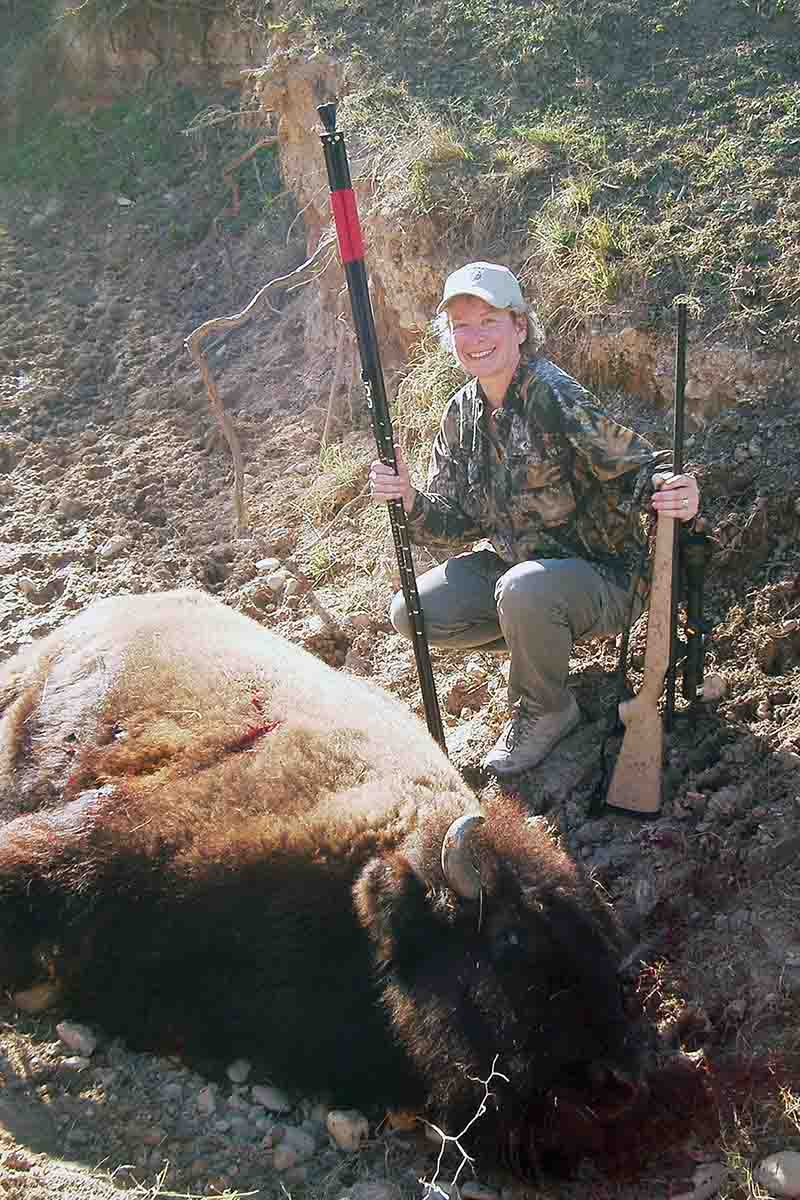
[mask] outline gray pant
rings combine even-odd
[[[463,553],[421,575],[417,582],[427,637],[431,645],[457,649],[481,648],[487,650],[507,648],[511,655],[508,696],[510,705],[522,698],[544,712],[561,712],[570,701],[566,686],[571,652],[574,642],[620,633],[628,618],[627,592],[604,577],[589,562],[579,559],[546,559],[529,561],[510,567],[490,550]],[[393,599],[390,615],[393,627],[404,636],[411,638],[411,627],[402,593]]]

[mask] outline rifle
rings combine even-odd
[[[673,443],[672,470],[676,475],[682,473],[684,444],[687,313],[685,301],[677,305],[677,327],[675,373],[675,389],[673,415]],[[673,551],[670,620],[670,636],[669,661],[666,679],[665,728],[670,731],[674,723],[678,611],[680,586],[680,557],[681,537],[680,524],[677,520],[673,522]]]
[[[678,587],[678,521],[660,512],[657,519],[649,608],[647,639],[642,686],[636,696],[619,704],[619,716],[625,728],[622,746],[617,759],[606,799],[606,806],[644,817],[656,816],[661,806],[661,783],[663,759],[663,726],[658,706],[667,673],[671,674],[671,684],[667,690],[667,717],[670,722],[674,705],[674,633],[677,621]],[[677,474],[682,468],[685,379],[686,305],[678,304],[677,344],[676,351],[673,469]],[[653,484],[658,488],[664,479],[656,474]]]
[[[317,107],[325,132],[321,135],[331,195],[331,203],[340,254],[345,273],[362,368],[362,379],[381,463],[397,469],[393,431],[388,407],[364,260],[364,251],[355,195],[353,191],[344,137],[336,128],[336,103],[328,103]],[[446,753],[446,744],[415,575],[407,516],[402,500],[388,501],[389,516],[405,603],[411,619],[412,642],[422,695],[427,727],[431,735]]]
[[[657,520],[643,679],[638,695],[619,704],[619,716],[625,728],[622,746],[617,759],[606,799],[606,806],[646,817],[657,815],[661,802],[661,783],[663,752],[663,728],[658,706],[670,660],[675,518],[659,512]]]
[[[704,676],[705,644],[712,627],[703,619],[703,600],[705,573],[711,554],[711,540],[700,521],[692,532],[684,529],[676,520],[670,634],[670,661],[666,679],[665,728],[671,730],[674,722],[678,637],[678,606],[680,597],[685,596],[686,606],[684,629],[686,637],[682,673],[682,695],[692,706],[698,702],[718,700],[725,691],[725,681],[718,675]],[[681,301],[677,307],[677,332],[673,429],[673,472],[682,474],[685,424],[686,330],[687,313],[686,303]]]

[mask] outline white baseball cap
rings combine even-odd
[[[519,282],[510,269],[502,265],[485,262],[472,262],[451,273],[446,279],[442,299],[437,309],[437,314],[441,313],[452,299],[460,295],[469,295],[474,296],[497,308],[526,307]]]

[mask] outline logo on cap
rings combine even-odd
[[[470,282],[474,284],[480,283],[483,277],[483,269],[480,267],[474,267],[470,273]]]

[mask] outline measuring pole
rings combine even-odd
[[[352,186],[344,137],[336,128],[336,104],[330,103],[317,107],[325,131],[321,136],[331,195],[331,203],[340,254],[345,273],[362,369],[362,380],[370,413],[380,461],[396,470],[397,466],[393,433],[380,358],[364,260],[364,251],[355,195]],[[412,642],[421,689],[427,727],[431,735],[446,752],[446,744],[414,570],[408,522],[402,499],[388,501],[389,517],[397,558],[403,595],[411,622]]]

